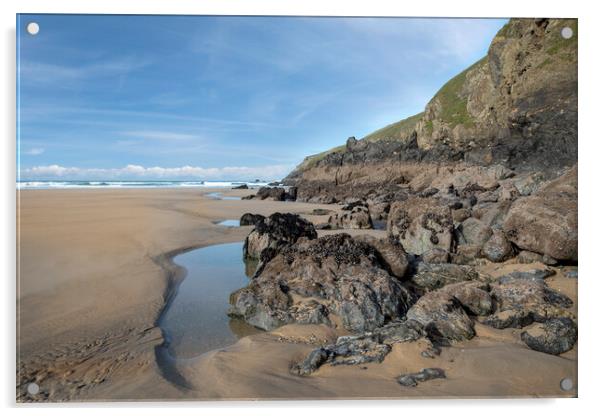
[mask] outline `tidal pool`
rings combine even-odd
[[[247,285],[249,280],[246,274],[242,253],[243,242],[216,245],[198,249],[176,256],[173,261],[186,269],[187,273],[171,302],[166,308],[159,322],[161,328],[167,341],[167,348],[170,356],[175,359],[195,357],[205,352],[233,344],[240,338],[261,331],[240,320],[228,318],[229,297],[232,292]]]
[[[240,225],[240,220],[236,220],[231,219],[227,220],[224,220],[216,223],[216,225],[218,225],[228,227],[239,227]]]

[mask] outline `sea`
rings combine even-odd
[[[187,181],[58,181],[54,180],[50,181],[43,181],[37,180],[35,181],[21,181],[17,182],[17,189],[54,189],[77,188],[174,188],[223,188],[239,186],[245,184],[252,188],[266,186],[273,181],[263,181],[259,180],[251,181]]]

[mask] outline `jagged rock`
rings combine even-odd
[[[419,263],[416,274],[412,278],[412,282],[416,285],[427,290],[433,290],[438,289],[449,284],[478,279],[478,275],[473,267],[469,266],[445,263],[441,264]]]
[[[522,279],[527,280],[540,281],[546,278],[555,274],[555,270],[548,268],[539,268],[538,267],[528,270],[516,270],[503,275],[498,278],[498,283],[504,284],[508,282],[511,283],[516,279]]]
[[[262,187],[257,191],[256,198],[263,200],[270,198],[275,201],[284,201],[285,199],[286,192],[284,188],[274,187]]]
[[[255,226],[258,222],[265,220],[265,216],[258,214],[246,213],[241,216],[240,221],[240,226],[247,226],[251,225]]]
[[[471,216],[471,210],[468,208],[461,208],[459,209],[453,209],[452,212],[452,217],[454,224],[454,225],[458,225],[467,219]]]
[[[482,253],[490,260],[494,262],[502,262],[512,257],[514,253],[513,248],[511,244],[507,239],[504,234],[501,230],[493,230],[493,234],[489,239],[484,245],[482,249]]]
[[[517,258],[518,262],[523,264],[536,263],[538,262],[543,263],[543,257],[541,254],[532,252],[527,250],[521,250],[518,255]]]
[[[451,211],[448,206],[441,204],[438,200],[413,197],[404,201],[392,203],[388,219],[387,229],[390,236],[400,242],[406,251],[413,254],[420,255],[433,248],[441,248],[450,252],[453,238],[453,221],[451,215]]]
[[[246,237],[243,249],[243,256],[259,259],[261,255],[268,247],[276,250],[284,246],[295,242],[302,237],[313,239],[317,238],[317,234],[312,223],[295,214],[289,214],[275,213],[256,223],[253,231]]]
[[[391,349],[389,345],[376,342],[369,337],[359,336],[361,337],[339,337],[336,343],[331,345],[313,350],[303,361],[291,367],[290,372],[296,375],[303,376],[308,375],[315,371],[321,366],[326,363],[333,365],[355,365],[370,362],[381,362]]]
[[[450,253],[444,249],[438,248],[434,248],[429,250],[422,254],[421,258],[424,263],[436,264],[447,263],[449,262],[449,257]]]
[[[546,185],[536,193],[530,196],[518,199],[512,206],[505,221],[503,226],[507,236],[514,244],[523,249],[547,255],[555,259],[566,260],[577,260],[578,248],[577,215],[577,167],[575,166],[562,176]]]
[[[542,324],[537,324],[533,327],[521,333],[521,340],[530,348],[537,351],[556,355],[561,354],[572,349],[577,340],[577,326],[572,319],[566,318],[555,318],[549,320]]]
[[[399,280],[387,272],[390,268],[376,248],[360,239],[356,239],[346,234],[336,234],[322,237],[314,240],[300,239],[296,244],[284,246],[260,267],[248,286],[232,294],[230,314],[242,318],[253,325],[268,330],[288,322],[298,322],[302,317],[304,323],[315,322],[329,323],[327,317],[334,313],[340,317],[345,328],[354,332],[365,332],[382,326],[386,321],[402,317],[412,302],[411,294],[401,285]],[[312,312],[301,314],[293,308],[299,298],[316,300],[321,305],[306,305]]]
[[[246,184],[243,184],[239,185],[231,188],[234,189],[249,189],[248,185]]]
[[[408,256],[403,247],[396,241],[389,238],[378,239],[372,236],[366,235],[362,235],[355,238],[366,242],[374,247],[380,256],[383,263],[386,266],[389,273],[401,279],[405,276],[409,266]]]
[[[465,244],[479,246],[483,246],[488,240],[492,236],[492,231],[490,227],[476,218],[471,217],[462,222],[458,229],[461,234],[462,238],[462,244]]]
[[[491,312],[493,306],[491,297],[487,291],[487,285],[480,282],[462,282],[449,285],[425,294],[410,308],[406,315],[407,319],[417,321],[425,327],[431,337],[439,338],[450,341],[470,339],[475,335],[474,324],[466,312],[467,310],[476,315],[485,315]]]
[[[470,265],[475,263],[475,259],[479,258],[482,255],[480,246],[470,245],[460,245],[456,248],[456,252],[451,254],[451,262],[455,264],[466,265]]]
[[[373,228],[372,220],[370,214],[370,212],[366,203],[362,201],[348,204],[342,208],[343,212],[331,215],[328,221],[332,229],[369,229]]]
[[[483,323],[499,329],[510,327],[520,328],[529,325],[534,322],[543,322],[551,318],[572,317],[572,313],[568,309],[572,304],[571,299],[564,295],[549,288],[543,279],[512,277],[507,276],[499,282],[491,284],[491,295],[496,303],[496,310],[494,314],[484,319]]]
[[[403,386],[410,387],[415,387],[419,382],[423,382],[434,379],[443,378],[447,378],[443,369],[437,368],[423,368],[420,372],[403,375],[398,378],[398,383]]]
[[[391,350],[391,345],[396,343],[411,342],[425,337],[426,333],[417,321],[394,321],[372,332],[356,336],[343,336],[338,338],[335,344],[318,348],[310,352],[304,360],[291,367],[291,373],[302,376],[311,374],[324,364],[337,365],[355,365],[370,362],[382,362],[384,358]]]
[[[396,343],[411,342],[428,336],[423,327],[419,322],[411,320],[402,320],[400,321],[393,321],[380,328],[377,328],[373,333],[375,338],[378,342],[391,345]]]

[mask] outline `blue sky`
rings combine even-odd
[[[21,179],[280,179],[306,156],[342,144],[350,136],[362,137],[376,129],[422,111],[426,103],[447,80],[486,54],[489,42],[506,20],[484,19],[319,18],[273,17],[21,15],[19,28],[19,157]],[[40,32],[32,37],[24,29],[31,20],[39,23]]]

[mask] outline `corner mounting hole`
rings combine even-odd
[[[565,391],[569,391],[573,389],[573,382],[571,378],[565,378],[561,380],[560,385],[561,389]]]
[[[573,35],[573,30],[569,27],[564,27],[561,31],[561,36],[565,39],[570,39]]]
[[[35,395],[39,393],[40,389],[39,385],[37,383],[33,382],[31,383],[29,383],[27,387],[27,392],[31,395]]]
[[[28,33],[31,35],[37,35],[39,32],[40,28],[38,23],[34,22],[29,22],[26,28]]]

